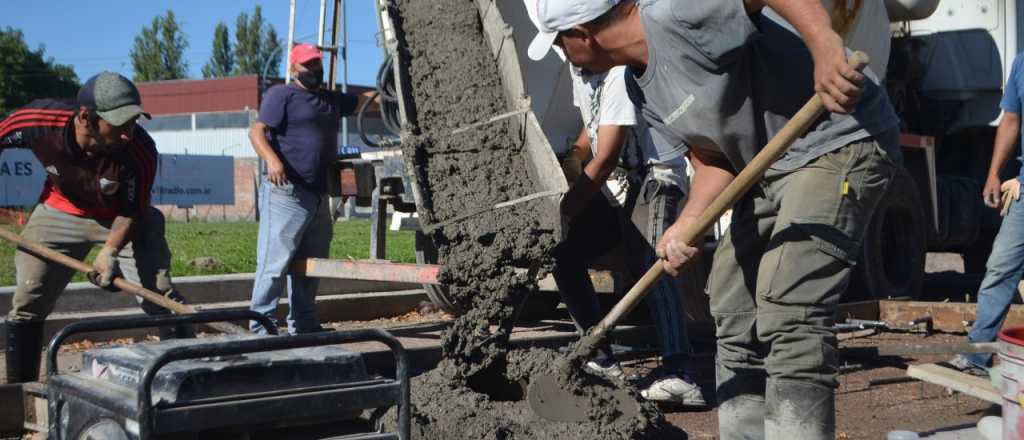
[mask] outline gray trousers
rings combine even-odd
[[[621,209],[612,208],[601,194],[595,195],[584,211],[572,220],[567,239],[557,247],[554,253],[556,261],[553,274],[564,302],[578,327],[585,332],[603,317],[587,269],[597,259],[611,250],[620,242],[625,244],[629,262],[629,271],[637,279],[657,260],[654,247],[664,232],[675,220],[686,199],[686,189],[648,178],[643,184],[633,186],[628,194],[625,207]],[[687,336],[682,299],[675,280],[665,275],[657,284],[645,300],[655,323],[666,366],[673,370],[681,370],[692,349]],[[606,345],[599,350],[598,358],[607,358],[612,354]]]
[[[731,225],[716,251],[709,281],[710,306],[717,332],[717,395],[721,408],[742,403],[729,400],[759,400],[772,409],[773,392],[766,393],[766,379],[770,391],[774,382],[826,388],[828,400],[835,385],[838,365],[836,338],[830,330],[839,296],[846,288],[870,219],[891,181],[897,166],[874,140],[854,143],[816,159],[800,169],[787,173],[771,172],[735,206]],[[723,429],[723,438],[758,438],[745,435],[727,435]],[[814,407],[831,408],[828,401]]]
[[[175,292],[170,276],[171,255],[164,236],[164,217],[157,209],[150,207],[141,220],[134,239],[119,252],[118,263],[123,276],[128,280],[181,302],[181,296]],[[52,311],[58,298],[74,275],[73,270],[18,250],[15,256],[17,286],[12,301],[12,309],[7,318],[13,321],[33,321],[45,319]],[[103,244],[109,235],[112,221],[73,216],[43,204],[38,204],[22,232],[22,237],[38,242],[45,246],[76,259],[84,259],[93,246]],[[139,298],[144,313],[153,315],[171,313],[164,308]]]

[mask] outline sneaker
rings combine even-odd
[[[672,374],[668,374],[656,380],[647,388],[641,390],[641,396],[650,401],[661,403],[672,403],[679,404],[685,407],[703,407],[707,406],[701,390],[694,382],[684,375]]]
[[[611,362],[607,365],[603,366],[596,361],[591,360],[585,364],[585,368],[595,374],[612,379],[621,379],[624,375],[622,368],[618,362]]]
[[[981,367],[973,363],[966,357],[960,354],[959,354],[942,364],[947,367],[970,375],[982,377],[988,377],[989,375],[987,369]]]

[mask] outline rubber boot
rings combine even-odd
[[[718,402],[719,431],[721,440],[760,440],[765,438],[764,428],[765,414],[765,377],[761,375],[740,375],[719,364],[717,368],[717,379],[716,397]]]
[[[42,349],[43,321],[16,321],[6,320],[6,383],[11,384],[38,381],[39,377],[40,360]]]
[[[835,436],[835,407],[834,388],[808,382],[787,380],[771,380],[767,381],[766,396],[765,439],[770,440],[833,440]]]

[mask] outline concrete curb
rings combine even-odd
[[[254,277],[253,273],[176,277],[172,280],[177,290],[193,304],[201,304],[246,301],[250,299]],[[54,312],[59,313],[76,313],[99,312],[125,308],[138,310],[135,297],[121,293],[113,293],[100,289],[88,282],[70,283],[58,300]],[[415,284],[373,281],[328,279],[320,279],[319,296],[364,292],[392,291],[418,289],[422,287]],[[15,286],[0,287],[0,316],[5,316],[9,313]]]
[[[330,295],[318,295],[317,300],[317,314],[323,322],[336,321],[360,321],[400,315],[415,309],[421,301],[429,301],[423,290],[402,290],[400,291],[365,293],[349,293]],[[62,328],[74,322],[89,319],[110,318],[137,315],[142,312],[136,307],[112,310],[71,313],[54,313],[47,318],[44,330],[44,340],[48,341]],[[85,335],[69,338],[68,343],[83,339],[106,340],[129,337],[138,338],[158,334],[155,328],[105,332],[95,335]],[[243,309],[249,306],[249,301],[235,301],[204,305],[204,310],[235,309]],[[0,325],[0,350],[6,349],[6,325]],[[281,317],[287,313],[287,299],[282,299],[278,311]],[[6,319],[2,319],[0,324],[5,324]],[[244,326],[247,323],[236,323]]]

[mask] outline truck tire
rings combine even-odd
[[[860,278],[851,284],[863,286],[867,298],[878,299],[901,297],[918,298],[923,277],[927,247],[927,218],[914,181],[909,174],[900,169],[886,195],[880,202],[867,229],[857,270],[853,273]]]
[[[443,311],[451,315],[456,316],[462,315],[465,311],[453,300],[449,297],[448,290],[445,286],[431,284],[423,284],[423,287],[429,299]],[[416,231],[415,240],[415,248],[416,262],[419,264],[438,264],[437,250],[431,239],[421,231]]]

